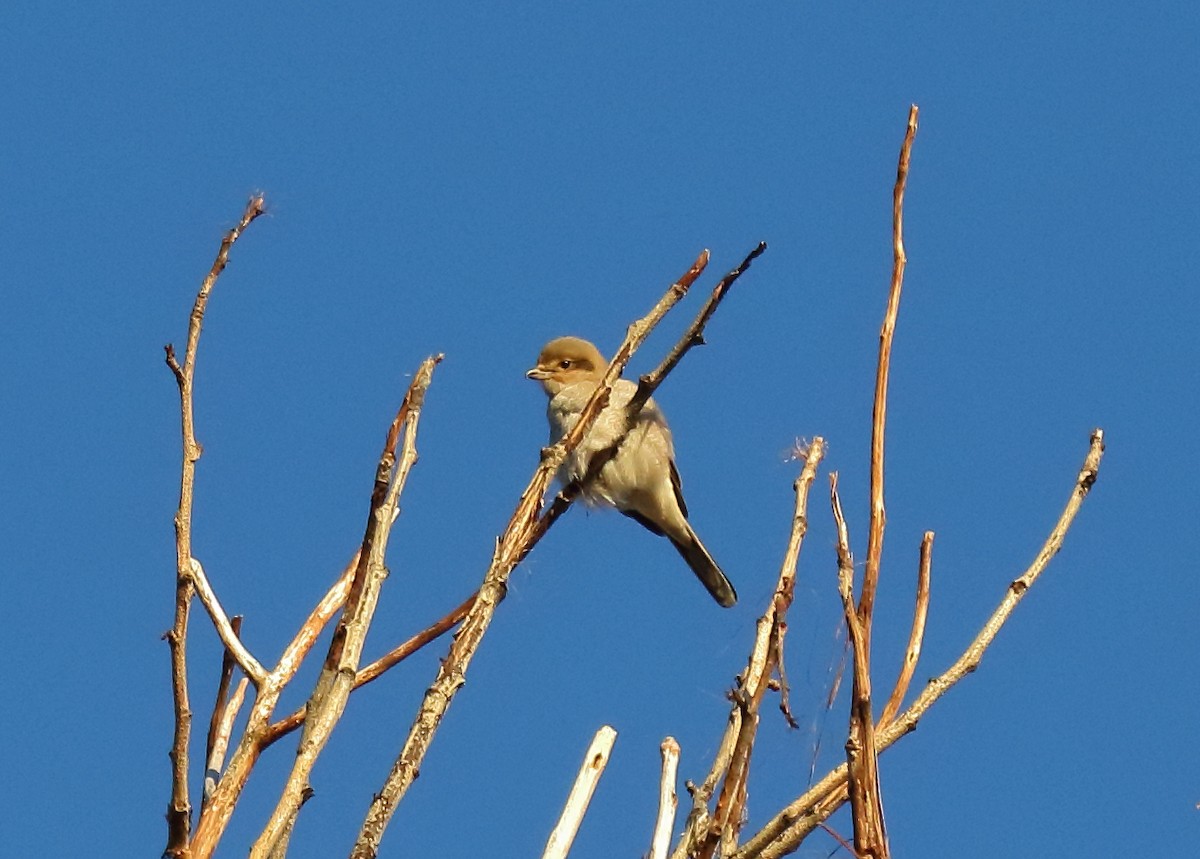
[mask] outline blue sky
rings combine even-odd
[[[713,251],[706,287],[762,239],[770,244],[658,397],[672,421],[694,525],[739,588],[739,607],[717,610],[666,544],[619,516],[572,510],[521,568],[412,791],[393,821],[382,855],[538,856],[593,731],[609,722],[620,737],[572,856],[641,855],[650,843],[660,740],[671,733],[683,747],[681,778],[703,778],[728,711],[724,693],[743,661],[784,550],[796,464],[785,457],[795,438],[824,435],[863,556],[871,383],[890,263],[890,195],[908,104],[922,107],[906,209],[909,264],[893,362],[886,549],[875,645],[880,684],[889,686],[906,640],[919,534],[934,529],[933,597],[919,684],[954,659],[1040,545],[1067,496],[1095,425],[1109,436],[1100,478],[1062,552],[982,662],[881,764],[889,832],[897,856],[1142,856],[1197,839],[1197,586],[1195,461],[1197,270],[1197,11],[1189,4],[542,4],[444,3],[409,9],[302,9],[283,4],[218,4],[202,11],[14,2],[0,34],[0,197],[3,529],[6,777],[0,823],[10,855],[139,855],[157,855],[164,843],[171,716],[165,631],[171,621],[178,466],[177,394],[160,349],[184,339],[188,308],[221,238],[256,189],[271,211],[245,234],[211,302],[196,378],[200,460],[194,545],[228,611],[246,614],[246,643],[270,663],[360,539],[375,458],[388,421],[421,358],[443,351],[421,428],[420,454],[392,540],[391,572],[367,649],[374,656],[456,604],[476,586],[545,436],[542,392],[521,376],[547,338],[575,332],[609,349],[705,246]],[[752,829],[841,757],[845,707],[821,716],[839,625],[833,535],[819,484],[787,652],[800,732],[766,717],[749,792]],[[319,766],[293,842],[293,857],[344,855],[399,746],[444,645],[431,648],[356,696]],[[240,856],[270,809],[291,753],[281,744],[257,770],[220,855]],[[191,647],[196,710],[204,720],[219,658],[214,636],[198,614]],[[700,302],[694,295],[633,360],[638,373],[655,364]],[[799,855],[828,856],[835,842],[817,834]]]

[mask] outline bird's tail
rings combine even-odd
[[[692,529],[685,521],[686,533],[677,538],[673,535],[667,534],[673,545],[717,603],[723,607],[733,607],[737,601],[737,594],[731,583]]]

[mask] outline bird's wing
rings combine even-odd
[[[681,479],[675,463],[673,459],[668,460],[671,481],[677,503],[685,519],[687,518],[688,512],[682,491]]]
[[[659,536],[665,536],[663,529],[650,519],[636,510],[630,509],[621,509],[620,512],[626,516],[636,521],[648,530]]]

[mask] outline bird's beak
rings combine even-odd
[[[540,367],[534,367],[526,372],[526,378],[533,380],[542,381],[547,379],[551,376],[550,372]]]

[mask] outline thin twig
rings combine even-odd
[[[909,169],[911,150],[917,128],[918,109],[915,104],[910,106],[906,133],[902,144],[893,194],[893,269],[886,310],[881,329],[873,409],[870,484],[870,522],[867,553],[858,609],[859,618],[864,622],[865,643],[869,654],[871,638],[871,618],[878,581],[886,517],[884,503],[884,451],[888,386],[890,371],[890,359],[906,262],[903,234],[903,203]]]
[[[216,725],[208,755],[204,786],[204,804],[207,804],[220,778],[233,725],[243,703],[249,680],[244,676],[239,682],[232,697],[222,709]]]
[[[236,663],[230,651],[226,649],[223,654],[221,671],[215,696],[213,711],[210,717],[210,724],[206,742],[205,761],[211,761],[222,718],[228,698],[228,691]],[[234,635],[240,638],[243,618],[240,614],[230,618],[230,624]],[[209,792],[206,787],[204,800],[207,804]]]
[[[581,824],[597,784],[607,764],[617,733],[611,726],[603,726],[596,734],[586,753],[559,820],[549,836],[542,859],[565,859]]]
[[[333,636],[326,660],[309,701],[306,718],[295,761],[280,798],[266,825],[250,850],[251,859],[266,859],[286,828],[291,825],[302,803],[312,768],[343,712],[352,687],[362,650],[384,580],[388,574],[385,558],[391,524],[409,473],[416,460],[416,435],[425,395],[441,355],[428,357],[421,365],[390,428],[377,469],[359,562],[343,612]],[[405,436],[397,458],[401,427]]]
[[[395,809],[411,785],[447,709],[463,682],[470,664],[507,589],[507,578],[571,501],[561,494],[544,517],[538,518],[548,487],[559,467],[581,441],[606,403],[613,387],[632,354],[659,321],[676,304],[707,265],[708,254],[705,250],[646,316],[631,325],[596,390],[573,429],[552,446],[543,450],[542,460],[525,489],[497,545],[477,599],[467,615],[420,706],[409,733],[383,785],[370,804],[351,855],[352,859],[372,859],[377,855],[379,843]],[[685,336],[695,335],[695,325]]]
[[[243,672],[258,689],[265,680],[267,672],[240,640],[224,610],[220,604],[199,560],[193,557],[189,566],[189,573],[197,596],[206,610],[226,650],[234,659]]]
[[[838,584],[849,640],[853,650],[853,678],[848,737],[846,741],[848,788],[852,809],[855,854],[866,859],[886,859],[889,853],[884,822],[876,753],[874,724],[872,716],[872,698],[869,653],[865,640],[870,617],[865,622],[855,610],[853,588],[854,564],[849,545],[848,530],[838,491],[837,472],[830,475],[832,509],[837,531]]]
[[[677,773],[681,747],[673,737],[667,737],[661,745],[662,766],[661,770],[658,811],[653,831],[651,846],[647,859],[666,859],[678,804],[676,787]]]
[[[717,757],[707,779],[699,789],[689,784],[693,802],[684,833],[673,852],[672,857],[696,856],[701,858],[713,856],[721,844],[734,844],[743,822],[750,760],[756,735],[762,698],[780,658],[783,625],[793,600],[799,555],[808,526],[807,505],[809,492],[825,450],[824,439],[814,438],[805,455],[805,464],[794,484],[795,504],[787,546],[773,597],[767,609],[757,622],[755,641],[737,689],[730,693],[733,705]],[[724,778],[715,811],[709,817],[707,804],[722,773]]]
[[[168,837],[164,857],[182,857],[187,853],[191,824],[191,809],[188,785],[188,748],[190,740],[192,715],[187,686],[186,642],[193,587],[191,576],[191,528],[196,464],[203,451],[195,437],[193,387],[197,349],[209,296],[219,276],[227,264],[230,250],[242,233],[265,209],[262,195],[255,195],[249,201],[238,224],[224,236],[213,264],[199,289],[191,312],[183,364],[179,363],[172,344],[165,346],[166,362],[176,380],[180,395],[182,455],[179,505],[174,518],[176,538],[176,595],[173,627],[165,636],[169,646],[171,661],[174,725],[171,751],[172,777],[171,795],[167,810]]]
[[[881,728],[876,738],[876,750],[882,752],[914,729],[922,717],[949,689],[978,668],[984,654],[1021,600],[1041,575],[1059,550],[1084,500],[1095,483],[1104,449],[1104,432],[1097,428],[1091,436],[1090,447],[1065,508],[1031,565],[1009,585],[1001,601],[973,640],[955,662],[938,677],[930,681],[914,702],[890,724]],[[774,859],[794,851],[807,835],[846,801],[847,766],[842,763],[775,816],[734,855],[733,859]]]
[[[928,530],[923,537],[920,550],[913,621],[902,667],[892,692],[878,720],[878,726],[886,726],[899,710],[907,693],[919,661],[930,599],[931,557],[934,532]]]

